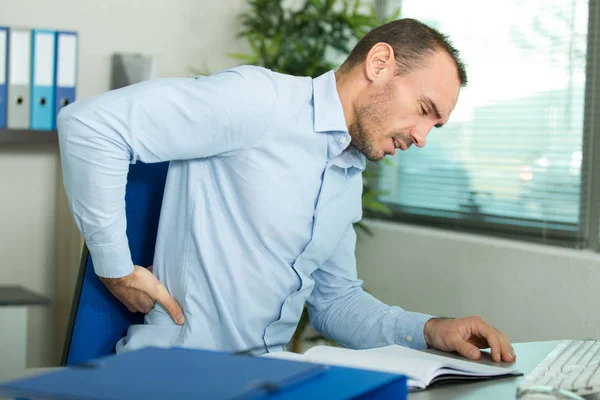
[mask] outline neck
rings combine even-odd
[[[337,71],[335,73],[337,91],[341,102],[348,131],[350,131],[350,126],[354,125],[355,118],[353,105],[357,94],[358,85],[356,84],[352,71],[346,73]]]

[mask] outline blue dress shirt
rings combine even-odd
[[[361,349],[395,344],[424,349],[423,326],[430,316],[383,304],[362,289],[356,270],[354,224],[361,218],[362,173],[366,158],[351,146],[333,70],[315,79],[278,74],[262,68],[246,66],[224,71],[208,77],[162,79],[141,83],[76,102],[59,113],[58,127],[65,186],[72,213],[93,257],[96,274],[105,277],[123,277],[134,270],[127,241],[124,196],[129,163],[170,161],[154,258],[154,273],[183,308],[187,322],[178,327],[159,303],[146,316],[144,325],[133,325],[117,347],[118,352],[149,346],[178,346],[233,351],[262,347],[262,352],[280,350],[292,337],[306,301],[314,329],[344,346]]]

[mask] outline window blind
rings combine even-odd
[[[456,226],[476,226],[483,229],[529,234],[540,237],[558,237],[575,242],[580,240],[580,224],[586,213],[582,203],[582,182],[587,182],[582,172],[584,126],[586,101],[586,72],[588,20],[588,0],[509,0],[498,2],[458,0],[451,2],[432,0],[402,0],[402,17],[416,18],[438,29],[449,36],[467,64],[469,86],[462,89],[457,106],[448,123],[442,128],[431,130],[425,149],[414,146],[378,165],[377,184],[378,198],[392,209],[395,219],[419,219]]]

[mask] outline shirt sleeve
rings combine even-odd
[[[239,67],[207,77],[189,78],[167,78],[144,82],[73,103],[59,113],[57,120],[64,184],[71,211],[93,258],[96,274],[105,277],[122,277],[134,271],[126,235],[125,189],[129,164],[139,161],[147,163],[201,158],[233,153],[251,146],[267,133],[277,99],[277,87],[270,70],[254,67]]]
[[[416,349],[427,348],[423,333],[425,323],[433,317],[429,315],[407,311],[397,306],[388,306],[362,290],[362,281],[357,278],[355,254],[356,236],[353,226],[350,224],[333,256],[311,275],[315,281],[315,288],[307,301],[309,314],[313,327],[324,336],[332,339],[344,347],[359,349],[371,348],[397,344]]]

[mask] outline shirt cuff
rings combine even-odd
[[[134,267],[132,261],[127,238],[125,236],[122,240],[115,244],[110,246],[87,245],[89,251],[92,257],[95,272],[97,276],[108,278],[118,278],[126,276],[133,272]]]
[[[405,311],[405,312],[399,314],[396,324],[396,344],[419,350],[425,349],[428,347],[424,338],[424,327],[427,321],[436,317],[425,314]]]

